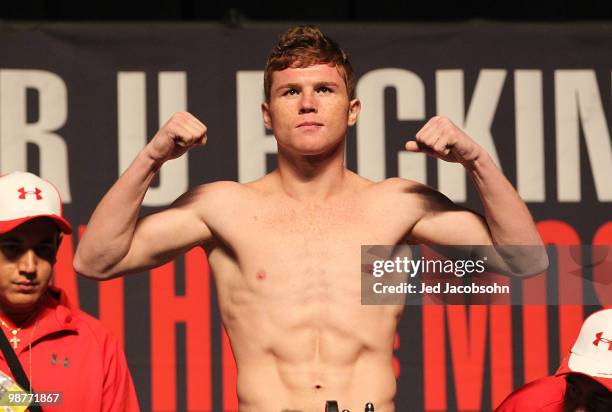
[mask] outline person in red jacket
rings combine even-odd
[[[496,412],[607,412],[612,411],[612,309],[605,309],[594,313],[586,319],[582,326],[578,337],[571,350],[570,354],[564,358],[560,367],[554,376],[548,376],[529,383],[510,394],[496,410]]]
[[[0,177],[0,327],[8,340],[0,354],[0,408],[9,406],[15,410],[23,410],[27,403],[15,397],[18,381],[22,382],[22,391],[35,394],[43,411],[139,411],[138,402],[124,353],[117,340],[108,333],[99,321],[71,305],[62,291],[50,285],[57,252],[63,234],[71,234],[71,226],[62,216],[61,200],[58,192],[52,184],[31,173],[14,172]],[[16,377],[15,364],[9,366],[12,349],[27,377],[25,381]]]

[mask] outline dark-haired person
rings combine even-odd
[[[31,173],[15,172],[0,177],[0,326],[8,341],[0,354],[0,379],[3,388],[17,388],[13,385],[18,383],[25,392],[33,392],[42,402],[43,411],[131,412],[139,410],[136,395],[124,354],[116,339],[110,336],[98,320],[71,306],[62,290],[51,285],[54,265],[62,234],[71,234],[71,226],[62,216],[62,207],[59,194],[53,185]],[[0,402],[0,409],[6,406],[22,404],[13,395],[12,400],[8,393]],[[27,380],[19,379],[18,362]],[[15,357],[15,363],[10,362],[11,356]]]
[[[584,322],[578,336],[568,356],[564,357],[562,364],[554,376],[548,376],[526,384],[509,395],[496,410],[496,412],[607,412],[612,411],[612,309],[604,309],[589,316]]]
[[[526,205],[481,147],[444,117],[432,118],[406,147],[412,151],[422,151],[439,158],[463,164],[480,191],[486,212],[484,218],[457,206],[429,187],[399,177],[375,183],[348,170],[344,164],[345,142],[348,128],[356,123],[362,105],[355,95],[355,78],[346,54],[315,26],[299,26],[285,31],[269,56],[265,71],[265,100],[261,107],[265,126],[273,131],[278,147],[278,169],[247,184],[225,181],[201,185],[186,193],[165,210],[139,219],[140,204],[157,170],[166,162],[207,141],[207,127],[190,113],[177,113],[160,129],[97,206],[75,257],[75,269],[88,276],[103,279],[155,267],[194,247],[205,247],[215,277],[222,319],[229,335],[238,369],[238,395],[241,411],[269,412],[283,409],[320,412],[327,399],[337,399],[341,407],[360,412],[371,401],[379,412],[393,411],[396,386],[392,365],[392,347],[402,305],[360,305],[360,245],[394,244],[407,240],[448,244],[497,244],[542,245]],[[548,262],[543,253],[525,271],[539,272]]]

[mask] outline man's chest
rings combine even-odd
[[[329,206],[291,207],[282,204],[276,205],[261,204],[236,212],[232,219],[225,219],[218,232],[226,243],[239,253],[264,253],[276,250],[293,251],[298,256],[316,259],[336,254],[354,246],[377,244],[396,244],[404,240],[417,219],[412,217],[409,211],[396,210],[392,211],[375,203],[361,204],[352,204],[351,201]]]
[[[380,213],[373,207],[347,205],[343,208],[294,209],[288,208],[259,208],[245,214],[240,220],[224,226],[219,235],[232,252],[224,256],[224,260],[234,260],[242,281],[246,281],[250,290],[266,291],[274,294],[275,284],[286,294],[294,288],[298,291],[310,291],[320,296],[323,290],[334,290],[347,292],[351,295],[358,295],[361,270],[361,245],[392,245],[401,242],[410,228],[409,219],[404,216],[394,216],[388,213]],[[217,259],[212,258],[210,263],[215,264]]]

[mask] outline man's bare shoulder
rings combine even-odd
[[[262,194],[260,195],[270,194],[276,192],[280,189],[280,180],[279,176],[278,171],[274,171],[255,180],[245,183],[243,186],[247,189],[254,194]]]
[[[177,208],[194,209],[200,211],[222,208],[225,209],[242,201],[246,198],[251,190],[247,185],[233,181],[217,181],[196,186],[183,194],[172,204],[172,208]]]
[[[285,195],[278,168],[277,169],[255,180],[248,182],[243,185],[247,192],[251,195],[253,200],[269,200],[270,197],[281,195],[281,197]]]
[[[397,177],[392,177],[376,183],[372,187],[373,189],[391,194],[408,195],[412,195],[417,197],[422,196],[431,196],[439,193],[434,189],[424,184],[408,179]]]
[[[447,209],[452,203],[447,197],[440,192],[429,186],[412,180],[398,177],[393,177],[373,184],[369,189],[373,196],[387,202],[392,202],[402,208],[421,209],[429,212],[437,210]]]

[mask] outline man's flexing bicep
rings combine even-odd
[[[119,234],[127,239],[127,248],[124,242],[117,247],[111,242],[104,243],[93,238],[89,239],[91,253],[99,253],[100,257],[97,261],[95,272],[90,271],[83,274],[100,279],[108,279],[127,274],[146,270],[164,263],[196,246],[201,245],[212,238],[212,234],[203,217],[207,200],[211,196],[207,194],[205,188],[201,187],[184,194],[165,210],[138,218],[132,233]],[[113,250],[113,246],[121,249]]]
[[[415,223],[409,236],[410,240],[419,243],[446,245],[488,245],[493,243],[486,221],[481,215],[455,204],[444,195],[423,185],[419,191],[419,200],[417,204],[420,209],[420,217]]]
[[[130,248],[126,256],[110,269],[110,277],[137,272],[161,265],[195,247],[203,244],[212,237],[210,230],[194,208],[173,206],[168,209],[141,218],[137,223]]]
[[[409,237],[410,242],[421,243],[433,246],[457,246],[451,249],[437,248],[438,252],[446,253],[450,256],[461,256],[465,258],[487,258],[487,272],[518,276],[526,276],[541,273],[547,262],[532,264],[541,256],[538,246],[530,245],[500,244],[493,239],[486,219],[481,215],[455,204],[439,192],[428,188],[422,202],[423,208],[421,217],[415,224]]]

